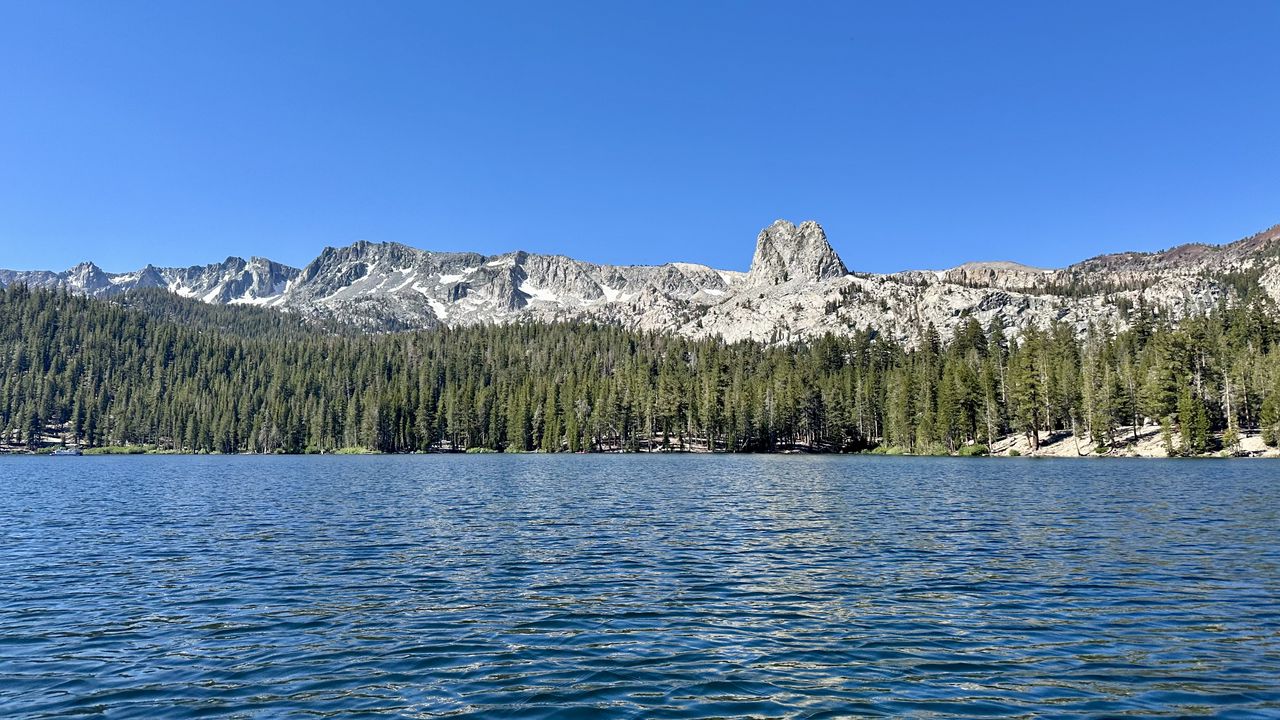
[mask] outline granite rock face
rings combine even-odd
[[[1126,326],[1128,307],[1141,305],[1161,311],[1174,320],[1237,300],[1243,277],[1264,294],[1280,301],[1280,226],[1227,245],[1187,245],[1156,253],[1124,253],[1100,256],[1060,269],[1040,269],[1009,262],[970,263],[946,270],[912,271],[886,275],[850,273],[816,222],[790,223],[781,219],[760,232],[748,273],[677,262],[656,266],[620,266],[589,263],[562,256],[514,252],[491,256],[476,253],[426,251],[400,244],[360,242],[341,248],[327,248],[305,268],[294,268],[262,258],[229,258],[221,263],[183,268],[148,267],[129,273],[109,273],[88,262],[61,272],[0,270],[0,286],[19,283],[106,298],[138,288],[159,288],[208,303],[260,305],[319,319],[338,320],[369,331],[391,331],[482,323],[581,320],[701,337],[778,342],[870,331],[911,345],[931,324],[945,337],[971,317],[985,325],[998,321],[1014,336],[1028,327],[1064,323],[1082,333],[1091,325]]]
[[[849,274],[846,266],[828,242],[822,227],[814,221],[806,221],[797,226],[785,220],[778,220],[758,234],[756,247],[748,277],[752,282],[775,285],[791,282],[817,283]]]

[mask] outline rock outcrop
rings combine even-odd
[[[785,220],[777,220],[759,234],[748,278],[753,283],[778,285],[789,281],[816,283],[849,274],[846,266],[827,241],[825,233],[819,224],[813,221],[806,221],[797,226]]]
[[[1044,270],[1007,262],[969,263],[949,270],[904,272],[890,275],[850,274],[816,222],[792,223],[780,220],[760,232],[749,273],[676,262],[658,266],[597,265],[562,256],[514,252],[493,256],[467,252],[433,252],[394,243],[359,242],[343,248],[328,248],[301,270],[258,257],[187,268],[146,268],[130,273],[109,273],[88,262],[62,272],[0,270],[0,286],[17,283],[106,297],[141,288],[157,287],[208,303],[262,305],[312,318],[341,321],[372,332],[496,322],[585,320],[688,335],[783,342],[819,336],[871,331],[911,345],[930,325],[946,336],[972,317],[984,325],[999,321],[1013,336],[1028,327],[1064,323],[1082,332],[1094,323],[1120,328],[1128,322],[1127,307],[1143,305],[1176,318],[1203,312],[1239,296],[1242,288],[1280,300],[1280,226],[1228,245],[1189,245],[1158,253],[1124,253],[1097,257],[1062,269]]]

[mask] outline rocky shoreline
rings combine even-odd
[[[1143,425],[1135,430],[1130,427],[1117,429],[1115,442],[1109,447],[1101,450],[1086,437],[1075,436],[1066,432],[1040,432],[1039,448],[1034,448],[1029,438],[1022,434],[1006,436],[992,445],[989,452],[996,456],[1125,458],[1170,458],[1159,425]],[[1233,448],[1225,448],[1221,432],[1213,436],[1213,445],[1219,449],[1191,457],[1280,457],[1280,448],[1267,446],[1258,432],[1241,430],[1239,443]],[[1187,457],[1177,454],[1179,441],[1176,433],[1172,437],[1174,456]]]
[[[1138,458],[1157,459],[1170,457],[1158,425],[1145,425],[1137,429],[1123,428],[1117,431],[1116,441],[1108,448],[1100,449],[1087,438],[1060,431],[1039,433],[1039,448],[1033,447],[1029,437],[1023,434],[1005,436],[991,445],[986,452],[959,452],[948,455],[953,457],[1100,458]],[[1178,435],[1173,436],[1173,457],[1188,458],[1280,458],[1280,447],[1266,446],[1257,430],[1244,430],[1236,447],[1228,449],[1223,446],[1221,433],[1213,437],[1215,450],[1192,456],[1178,454]],[[580,454],[731,454],[808,455],[873,454],[891,456],[949,456],[901,452],[888,448],[858,453],[841,453],[817,448],[799,447],[767,453],[728,453],[691,446],[647,449],[636,451],[609,449]],[[83,448],[84,455],[206,455],[211,454],[160,449],[153,446],[135,445],[92,448]],[[0,455],[49,455],[66,445],[51,443],[36,449],[12,445],[0,445]],[[407,454],[547,454],[540,451],[508,453],[486,449],[444,449]],[[295,453],[330,455],[369,455],[390,454],[359,448],[343,448],[322,453]],[[255,455],[255,453],[237,453],[234,455]]]

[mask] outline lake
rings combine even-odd
[[[901,716],[1280,716],[1280,464],[1267,461],[1054,460],[769,456],[502,456],[190,457],[0,457],[0,715],[7,717],[484,717],[647,718]]]

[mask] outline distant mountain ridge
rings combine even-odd
[[[1125,326],[1127,308],[1140,303],[1180,318],[1241,297],[1242,285],[1280,301],[1280,225],[1228,245],[1184,245],[1161,252],[1104,254],[1061,269],[1040,269],[1009,262],[971,262],[946,270],[878,274],[850,273],[818,223],[778,220],[759,233],[750,270],[744,273],[679,262],[655,266],[616,266],[519,251],[489,256],[476,253],[427,251],[396,243],[358,242],[342,248],[327,248],[304,268],[295,268],[260,257],[231,257],[220,263],[182,268],[145,267],[130,273],[107,273],[88,261],[62,272],[0,270],[0,286],[20,283],[35,287],[59,288],[93,297],[113,297],[133,289],[158,288],[213,304],[262,306],[328,322],[339,321],[370,332],[529,320],[586,320],[701,337],[779,341],[872,330],[910,344],[931,324],[945,337],[969,316],[987,324],[996,318],[1014,333],[1033,324],[1069,323],[1081,332],[1094,322]]]

